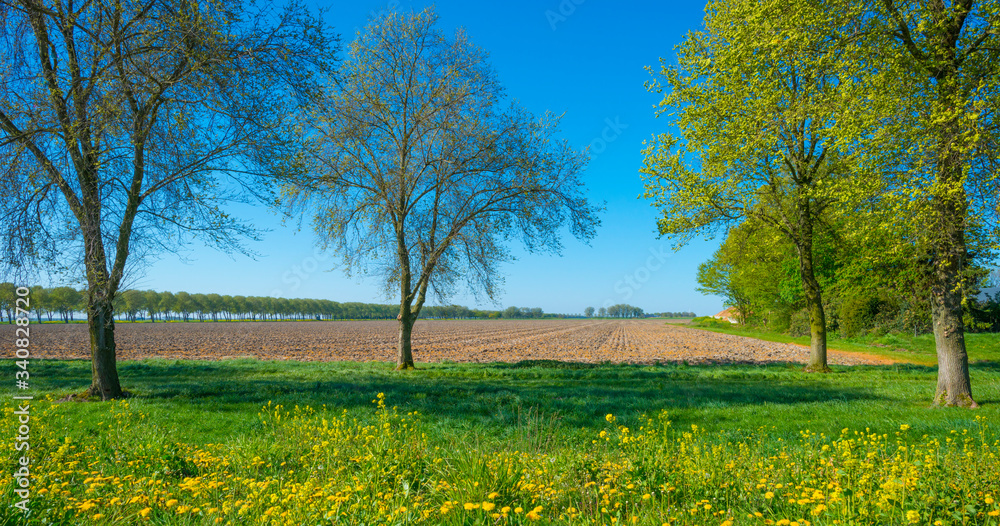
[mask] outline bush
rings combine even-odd
[[[721,320],[708,316],[692,318],[691,324],[696,327],[719,328],[730,328],[735,325],[727,321]]]
[[[811,326],[808,312],[805,308],[792,314],[789,319],[788,334],[792,336],[809,336],[811,333]]]
[[[841,334],[845,337],[851,337],[860,336],[872,329],[881,311],[885,309],[884,302],[872,297],[864,296],[853,296],[844,299],[839,314],[839,327]]]

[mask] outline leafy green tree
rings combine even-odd
[[[45,287],[39,286],[31,287],[31,309],[35,312],[37,321],[38,323],[42,323],[42,314],[46,312],[49,308],[49,291]]]
[[[13,283],[5,282],[0,284],[0,322],[3,322],[3,313],[7,314],[8,323],[13,323],[14,317],[14,308],[16,296],[16,287]]]
[[[140,291],[130,289],[121,293],[119,300],[121,311],[126,314],[130,321],[136,321],[138,313],[145,309],[146,303],[148,298],[147,294]]]
[[[233,296],[233,308],[236,315],[237,319],[244,319],[248,311],[248,302],[246,297],[241,295]]]
[[[155,323],[157,315],[160,311],[160,293],[153,290],[148,290],[143,292],[142,291],[143,299],[143,308],[147,313],[150,321]]]
[[[259,318],[263,319],[264,309],[264,298],[254,296],[247,299],[248,311],[250,312],[252,321],[255,321]]]
[[[117,371],[113,307],[132,254],[172,248],[168,243],[195,236],[228,250],[239,249],[244,235],[255,235],[251,226],[235,221],[220,206],[230,200],[271,202],[272,179],[294,168],[288,161],[300,148],[289,131],[291,107],[314,91],[313,73],[330,74],[335,58],[331,36],[296,3],[281,10],[263,9],[244,1],[151,0],[145,3],[8,0],[1,5],[6,37],[0,43],[0,185],[0,226],[3,230],[2,261],[15,267],[43,257],[69,265],[78,263],[85,270],[92,367],[90,394],[107,399],[123,397]],[[219,179],[230,176],[245,193],[221,190]]]
[[[205,316],[208,310],[207,307],[207,302],[205,294],[197,293],[190,295],[190,300],[193,312],[197,314],[198,319],[201,323],[205,321]]]
[[[511,258],[503,242],[512,237],[523,240],[528,249],[560,251],[559,234],[567,222],[576,238],[587,240],[594,235],[598,211],[584,196],[579,175],[586,161],[585,155],[554,139],[557,119],[550,116],[538,120],[522,108],[504,101],[504,92],[483,51],[472,45],[461,31],[450,39],[435,27],[437,16],[429,10],[409,15],[391,13],[374,20],[351,46],[340,82],[316,117],[322,152],[308,178],[290,190],[300,204],[312,202],[319,208],[313,224],[321,239],[342,254],[347,269],[381,268],[388,287],[399,289],[397,369],[412,369],[411,331],[430,290],[443,299],[462,281],[493,299],[498,285],[498,266]]]
[[[76,288],[65,286],[53,288],[50,294],[50,298],[53,308],[58,312],[65,323],[68,323],[73,320],[73,312],[79,308],[83,295]]]
[[[210,314],[213,321],[218,321],[218,314],[224,310],[224,304],[223,306],[222,296],[216,293],[211,293],[204,296],[204,309]]]
[[[184,291],[181,291],[175,294],[176,305],[175,308],[181,314],[183,321],[187,322],[191,313],[194,312],[195,308],[194,303],[190,294]]]
[[[710,294],[722,297],[726,306],[734,307],[739,325],[746,325],[748,317],[752,309],[749,296],[736,280],[737,267],[731,262],[722,260],[721,254],[717,253],[709,260],[699,265],[697,272],[696,279],[699,285],[698,291],[706,294]]]
[[[584,309],[584,315],[589,318],[594,316],[595,312],[595,308],[587,306],[589,307]]]
[[[891,191],[884,199],[884,206],[893,208],[901,220],[909,221],[917,233],[918,254],[926,254],[930,278],[931,316],[938,357],[938,380],[934,400],[937,405],[977,407],[972,394],[964,335],[963,303],[970,285],[970,234],[983,220],[996,221],[996,166],[1000,101],[997,88],[1000,84],[1000,4],[994,0],[918,1],[878,0],[866,18],[870,26],[857,43],[852,64],[862,82],[858,82],[859,115],[864,123],[860,132],[872,171],[882,175]],[[990,235],[994,249],[997,235]]]
[[[675,115],[679,135],[661,134],[644,150],[645,195],[664,214],[658,221],[659,232],[685,242],[696,234],[713,232],[749,218],[775,226],[791,242],[797,252],[800,278],[810,318],[811,354],[806,370],[827,371],[826,317],[813,251],[818,220],[842,197],[857,190],[843,185],[849,173],[844,152],[838,151],[836,129],[842,80],[836,68],[840,47],[825,44],[847,36],[853,13],[844,8],[828,10],[825,4],[795,0],[716,0],[708,3],[704,30],[691,33],[678,48],[678,66],[662,65],[658,79],[646,85],[653,92],[665,94],[656,115]]]
[[[164,321],[169,321],[171,312],[175,312],[176,310],[177,301],[175,295],[171,292],[165,291],[160,293],[160,297],[158,307],[159,311],[164,315]]]

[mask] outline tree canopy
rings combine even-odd
[[[385,278],[386,291],[397,289],[400,298],[398,368],[412,368],[411,329],[430,292],[445,298],[463,284],[494,299],[501,281],[498,265],[511,259],[505,242],[516,237],[530,250],[560,251],[560,231],[566,224],[577,239],[588,240],[596,233],[598,207],[587,201],[579,175],[587,156],[554,137],[558,119],[548,114],[539,119],[515,103],[509,102],[483,51],[472,44],[462,30],[450,38],[436,28],[437,15],[431,10],[410,14],[390,13],[374,19],[352,44],[338,80],[324,104],[307,116],[316,124],[310,131],[320,155],[305,161],[314,169],[288,190],[296,202],[312,214],[313,225],[322,242],[340,253],[348,270],[378,273]]]
[[[260,10],[241,0],[202,3],[185,0],[151,0],[147,2],[94,2],[7,0],[0,3],[7,34],[0,44],[3,65],[0,86],[0,228],[4,229],[0,260],[7,268],[22,268],[39,260],[60,262],[86,277],[93,372],[90,393],[106,399],[122,396],[115,359],[113,304],[126,274],[140,266],[144,255],[173,248],[191,234],[225,248],[239,248],[244,235],[254,235],[253,228],[232,218],[222,206],[233,199],[260,199],[270,203],[271,178],[289,171],[289,160],[298,150],[286,115],[293,104],[315,92],[314,74],[332,72],[334,37],[298,4],[279,10]]]

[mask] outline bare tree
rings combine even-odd
[[[326,247],[334,247],[343,257],[348,271],[378,272],[386,278],[387,292],[398,287],[400,302],[397,368],[412,369],[411,331],[430,290],[443,299],[464,281],[470,289],[494,299],[499,283],[498,264],[511,259],[504,243],[512,237],[520,238],[529,250],[560,251],[560,229],[568,223],[574,236],[585,241],[594,236],[599,208],[587,202],[579,175],[587,156],[552,138],[558,120],[548,115],[541,119],[507,101],[484,52],[471,44],[461,30],[451,39],[435,28],[436,14],[429,10],[408,15],[392,13],[374,20],[353,44],[326,106],[310,117],[318,124],[314,137],[322,153],[311,176],[290,190],[299,206],[315,205],[313,226]]]
[[[117,373],[113,302],[130,265],[140,263],[143,255],[177,246],[194,235],[223,248],[240,249],[245,235],[253,236],[255,230],[227,215],[221,207],[229,200],[262,199],[272,203],[272,177],[286,172],[296,147],[283,116],[290,103],[314,92],[313,73],[333,71],[333,38],[297,4],[280,11],[247,12],[242,0],[199,2],[188,0],[127,0],[112,2],[57,0],[0,0],[0,15],[6,28],[0,47],[4,67],[0,72],[0,215],[4,229],[3,264],[17,267],[46,258],[57,262],[72,254],[69,264],[81,267],[87,279],[87,311],[91,333],[92,383],[88,393],[105,399],[123,396]]]

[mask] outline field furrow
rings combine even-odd
[[[516,362],[524,360],[552,360],[593,363],[606,362],[643,364],[685,361],[691,363],[730,362],[764,363],[769,362],[806,362],[809,350],[799,346],[698,330],[656,320],[420,320],[415,327],[413,340],[414,356],[418,362]],[[271,360],[335,361],[390,361],[395,359],[398,326],[396,321],[338,321],[332,322],[121,323],[116,326],[119,360],[134,360],[148,357],[207,360],[247,357]],[[39,358],[89,359],[87,326],[80,324],[45,324],[32,326],[33,355]],[[836,364],[887,363],[883,358],[831,352],[831,362]],[[0,325],[0,338],[12,338],[14,326]]]

